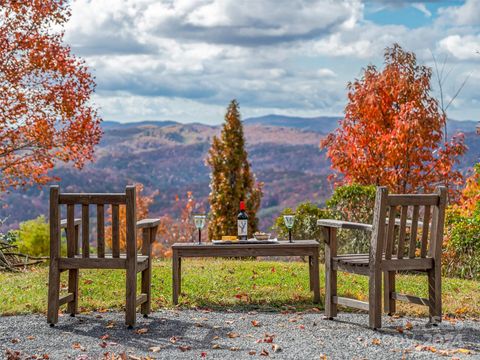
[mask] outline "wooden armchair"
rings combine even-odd
[[[373,225],[333,220],[318,220],[318,225],[324,227],[325,241],[326,293],[325,316],[332,320],[337,314],[337,304],[369,311],[369,327],[374,328],[381,328],[382,271],[384,274],[384,291],[385,313],[394,313],[396,300],[429,306],[430,322],[441,322],[442,307],[441,302],[441,259],[446,200],[446,189],[440,186],[434,194],[389,195],[385,187],[377,188]],[[336,229],[352,229],[372,231],[369,254],[355,254],[337,255]],[[369,276],[369,303],[344,297],[337,296],[337,271],[342,271]],[[428,277],[429,298],[427,299],[395,292],[395,276],[398,271],[406,271],[425,272]],[[409,243],[406,242],[407,228],[409,226]],[[395,218],[400,209],[400,219]]]
[[[51,186],[50,191],[50,261],[47,322],[52,326],[58,322],[59,305],[68,304],[68,311],[73,317],[78,311],[78,286],[80,269],[126,269],[126,324],[132,328],[136,322],[136,307],[141,305],[141,313],[147,316],[150,311],[151,291],[151,244],[154,240],[160,220],[156,219],[136,220],[136,192],[134,186],[127,186],[125,193],[103,194],[94,193],[84,194],[60,193],[58,186]],[[90,254],[89,231],[90,205],[94,205],[96,209],[97,225],[97,254]],[[111,254],[105,254],[105,205],[111,205],[112,213],[112,225]],[[126,254],[120,254],[120,228],[119,205],[126,205]],[[60,298],[60,273],[68,270],[68,294]],[[61,229],[66,229],[67,249],[67,257],[62,257],[60,251]],[[137,245],[136,241],[137,229],[142,229],[142,242],[141,255],[137,255]],[[137,296],[137,272],[141,272],[141,294]],[[60,221],[61,205],[66,205],[67,219]],[[75,205],[81,205],[81,219],[75,219]],[[79,240],[80,226],[82,243],[80,248]]]

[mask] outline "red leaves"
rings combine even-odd
[[[320,146],[328,148],[327,153],[332,162],[332,168],[343,174],[343,183],[376,184],[388,186],[391,192],[402,193],[414,192],[421,188],[428,192],[436,184],[441,183],[458,184],[462,179],[461,174],[452,168],[456,161],[466,150],[461,136],[444,145],[443,132],[446,117],[439,111],[436,101],[430,94],[430,82],[431,72],[429,68],[417,65],[414,54],[405,52],[400,46],[395,45],[388,49],[385,56],[385,67],[381,72],[372,66],[367,67],[362,78],[349,84],[348,104],[345,109],[345,118],[340,121],[340,126],[325,138]]]
[[[57,162],[70,162],[79,169],[87,161],[92,159],[94,148],[101,138],[100,119],[89,103],[95,84],[84,62],[71,54],[69,47],[63,44],[63,33],[49,31],[54,23],[60,30],[68,19],[69,3],[62,1],[46,0],[44,1],[10,1],[2,3],[2,21],[0,25],[0,91],[3,95],[0,99],[0,167],[2,171],[0,189],[46,183],[51,180],[49,172]]]

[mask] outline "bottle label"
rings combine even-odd
[[[237,221],[238,227],[238,236],[247,236],[248,224],[248,220],[239,220]]]

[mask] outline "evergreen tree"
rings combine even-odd
[[[248,216],[248,235],[251,236],[258,228],[258,219],[256,215],[260,205],[262,193],[261,184],[256,182],[255,176],[250,170],[250,165],[248,161],[242,124],[240,119],[239,106],[237,100],[232,100],[228,107],[220,137],[214,136],[207,160],[207,164],[211,167],[211,180],[210,187],[211,191],[209,197],[211,217],[209,222],[208,231],[210,239],[220,239],[222,235],[237,235],[237,217],[240,201],[245,201],[246,209]]]

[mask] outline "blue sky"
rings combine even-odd
[[[233,98],[239,99],[243,117],[258,116],[273,113],[302,116],[341,115],[346,102],[346,83],[361,75],[362,68],[371,63],[381,67],[384,48],[397,41],[405,48],[416,53],[419,62],[433,67],[433,55],[441,63],[445,63],[445,73],[450,73],[443,86],[447,103],[465,78],[469,78],[465,87],[449,109],[450,118],[480,120],[480,27],[480,0],[452,1],[352,0],[75,0],[72,6],[72,17],[66,27],[66,39],[76,54],[84,58],[96,76],[97,90],[94,100],[105,120],[136,121],[149,119],[191,122],[196,121],[214,124],[222,122],[226,105]],[[438,95],[435,77],[432,82],[434,94]]]

